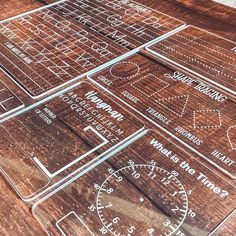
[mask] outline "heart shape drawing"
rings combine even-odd
[[[227,136],[232,150],[236,150],[236,125],[234,125],[230,127],[229,128],[227,131]]]

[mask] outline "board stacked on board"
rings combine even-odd
[[[1,187],[0,234],[4,236],[20,235],[89,236],[229,236],[236,235],[236,193],[235,189],[236,169],[236,51],[235,12],[233,8],[211,1],[203,1],[198,5],[194,1],[104,0],[64,0],[53,2],[31,0],[20,4],[26,10],[23,14],[7,18],[12,13],[7,11],[1,16],[0,29],[0,149]],[[19,6],[19,2],[12,0],[2,5],[6,10],[11,4]],[[28,12],[30,5],[33,10]]]

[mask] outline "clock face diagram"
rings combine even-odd
[[[232,206],[235,210],[235,197],[233,192],[235,188],[226,182],[222,182],[222,177],[208,170],[210,169],[202,164],[191,155],[176,146],[168,139],[153,131],[148,131],[145,135],[117,153],[107,159],[69,184],[63,189],[34,206],[34,214],[51,234],[56,230],[66,235],[111,236],[164,236],[211,235],[224,220],[226,216],[232,216]],[[199,180],[199,176],[205,176],[208,181],[215,179],[215,182],[207,182],[213,184],[223,191],[217,193]],[[194,168],[195,174],[191,174],[182,167],[184,163]],[[162,154],[157,150],[158,144],[162,144]],[[209,224],[209,215],[214,219]],[[163,152],[171,157],[166,158]],[[53,216],[51,211],[56,212]],[[230,221],[236,219],[232,217]]]
[[[186,216],[188,208],[188,200],[186,192],[183,186],[177,178],[178,175],[175,171],[169,172],[155,165],[143,164],[136,164],[132,165],[126,166],[116,171],[110,171],[110,175],[106,179],[99,188],[96,203],[97,212],[100,220],[104,227],[105,231],[109,231],[113,236],[131,236],[136,235],[159,236],[170,236],[181,226]]]

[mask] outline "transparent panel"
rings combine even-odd
[[[24,105],[22,101],[17,97],[17,95],[12,92],[4,83],[0,81],[0,118],[8,114],[20,109],[20,108],[24,107]]]
[[[75,1],[64,1],[13,19],[0,22],[0,37],[1,41],[0,46],[1,53],[0,57],[1,63],[7,71],[13,75],[15,81],[16,81],[27,90],[30,96],[37,98],[73,80],[78,76],[82,75],[95,68],[127,52],[132,49],[142,46],[162,35],[179,27],[184,25],[183,22],[131,1],[96,1],[79,0]]]
[[[226,217],[224,221],[208,236],[230,236],[235,234],[236,230],[236,224],[235,226],[236,218],[236,210],[235,210],[227,217]]]
[[[210,82],[236,95],[236,43],[206,31],[189,25],[188,27],[174,35],[147,48],[147,50],[158,56],[175,64],[195,74],[200,76]]]
[[[36,218],[50,235],[85,235],[146,236],[190,235],[197,236],[207,236],[232,210],[235,206],[235,188],[203,165],[182,149],[176,146],[173,142],[155,132],[150,131],[130,145],[80,177],[76,178],[42,200],[34,205],[33,212]]]
[[[149,59],[147,56],[135,55],[115,64],[104,70],[91,76],[91,79],[105,87],[110,91],[144,116],[150,121],[163,130],[178,138],[178,140],[186,144],[190,149],[195,151],[202,157],[206,159],[233,178],[236,178],[236,122],[235,118],[236,110],[236,101],[234,97],[210,85],[197,77],[192,76],[181,70],[177,70],[158,60]]]
[[[77,169],[94,161],[104,153],[124,142],[143,128],[143,124],[131,114],[105,95],[104,93],[88,83],[83,82],[75,88],[63,93],[40,105],[25,109],[19,114],[13,118],[2,123],[0,127],[1,144],[0,155],[0,165],[3,172],[10,182],[19,193],[24,200],[31,200],[59,182],[62,182],[68,175],[72,175]]]

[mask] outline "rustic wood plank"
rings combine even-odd
[[[171,233],[176,227],[180,226],[176,233],[180,235],[191,235],[206,236],[217,227],[220,222],[233,211],[236,205],[234,187],[225,182],[211,171],[196,161],[193,157],[182,151],[169,140],[154,132],[150,132],[111,158],[107,162],[92,170],[57,193],[34,206],[34,214],[48,232],[52,235],[57,235],[60,231],[72,235],[101,235],[101,232],[109,234],[113,232],[124,234],[131,229],[134,235],[148,235],[147,230],[155,235]],[[202,175],[220,189],[217,193],[205,186]],[[185,194],[190,191],[188,198],[188,209],[193,213],[185,215]],[[178,171],[178,178],[168,178],[167,172]],[[230,236],[228,229],[224,231],[224,235]],[[73,222],[68,227],[68,221]],[[184,224],[180,222],[185,218]],[[224,193],[229,197],[223,197]],[[172,208],[178,209],[172,212]],[[169,224],[165,224],[168,220]]]
[[[97,88],[85,82],[73,89],[45,103],[19,115],[1,124],[0,131],[2,137],[0,155],[0,164],[6,176],[19,192],[22,198],[29,201],[33,199],[47,189],[52,186],[61,181],[86,164],[95,161],[99,155],[108,151],[124,141],[143,128],[143,124],[132,115],[101,92]]]
[[[0,112],[0,119],[24,107],[24,104],[22,100],[3,82],[1,76],[2,74],[0,73]]]
[[[170,132],[176,136],[203,155],[203,157],[217,164],[219,169],[224,169],[231,177],[236,178],[235,166],[236,164],[235,147],[235,116],[236,112],[235,97],[227,94],[211,86],[199,78],[188,74],[182,70],[169,67],[157,60],[154,61],[150,58],[138,55],[134,55],[90,77],[98,83],[99,83],[121,99],[133,107],[151,121],[157,124]]]
[[[181,1],[181,4],[177,3],[180,1],[172,0],[168,1],[162,0],[155,1],[143,0],[138,1],[144,4],[147,4],[154,9],[159,9],[160,11],[177,18],[197,27],[199,27],[211,32],[235,41],[236,41],[236,34],[235,29],[236,19],[236,14],[232,13],[230,20],[222,20],[227,12],[228,10],[220,8],[219,12],[214,8],[221,4],[215,4],[208,6],[209,2],[213,2],[208,0],[204,1]],[[202,8],[202,10],[196,11],[196,8]],[[216,17],[211,16],[216,14]],[[213,8],[209,10],[212,6]]]
[[[225,235],[225,232],[229,232],[229,235],[233,235],[236,231],[236,227],[235,223],[236,217],[236,210],[235,210],[229,214],[225,219],[214,231],[215,232],[212,232],[211,236],[218,236]]]
[[[227,4],[227,0],[224,0],[221,2],[225,4],[220,4],[216,1],[210,0],[202,0],[197,2],[192,0],[170,0],[170,1],[179,3],[180,4],[192,10],[194,10],[204,15],[206,15],[214,18],[215,19],[226,22],[228,24],[236,25],[236,20],[235,16],[236,12],[236,9],[231,7]]]
[[[41,6],[43,6],[43,4],[37,1],[33,0],[26,0],[22,1],[16,0],[3,0],[1,1],[0,10],[0,21],[17,15],[23,13],[37,8]]]
[[[81,75],[121,55],[130,50],[141,46],[170,31],[182,26],[184,22],[178,20],[167,16],[151,9],[136,5],[136,7],[142,8],[141,14],[136,13],[135,17],[130,17],[134,13],[131,6],[127,4],[122,4],[115,8],[108,2],[102,4],[98,2],[92,2],[88,5],[86,1],[77,4],[72,1],[67,1],[51,7],[12,21],[3,23],[0,27],[1,37],[1,62],[7,71],[12,74],[18,83],[19,83],[35,98],[45,95],[57,87],[69,82],[76,77]],[[142,23],[137,24],[137,20]],[[116,17],[112,17],[113,13]]]
[[[236,43],[195,27],[189,26],[189,27],[178,33],[148,48],[150,52],[164,57],[168,60],[172,60],[173,62],[178,64],[178,66],[198,75],[210,82],[235,95],[236,95],[236,47]]]
[[[0,204],[1,208],[0,215],[1,220],[0,221],[0,231],[2,236],[27,236],[38,235],[42,236],[47,235],[38,223],[32,216],[31,210],[30,210],[29,206],[24,203],[17,195],[13,190],[11,186],[8,185],[1,175],[0,177]]]
[[[198,193],[190,197],[191,207],[200,214],[194,219],[188,218],[187,222],[181,229],[182,233],[193,232],[196,236],[205,235],[211,231],[235,209],[235,188],[228,183],[236,183],[198,156],[196,156],[197,161],[186,152],[186,148],[175,142],[179,147],[174,148],[184,159],[188,160],[193,168],[206,174],[209,179],[222,188],[231,193],[228,197],[222,200],[217,196],[203,187],[184,173],[181,178],[186,186],[195,185]],[[192,90],[195,98],[198,98],[198,103],[191,102],[192,107],[200,104],[201,108],[212,106],[208,116],[201,112],[196,112],[194,118],[179,121],[178,110],[173,104],[175,111],[168,117],[178,123],[185,124],[193,130],[198,129],[197,134],[204,138],[205,145],[201,151],[205,153],[213,145],[212,140],[222,152],[227,153],[225,157],[220,154],[210,158],[229,173],[235,173],[235,168],[228,166],[234,159],[235,122],[235,97],[218,90],[229,97],[220,108],[224,113],[221,118],[224,122],[215,124],[211,123],[219,118],[218,112],[212,112],[219,109],[219,104],[202,94],[196,95],[194,90],[182,85],[176,87],[174,94]],[[77,204],[78,215],[82,212],[88,212],[86,208],[90,196],[94,203],[95,192],[91,184],[96,180],[100,183],[104,178],[104,169],[108,165],[114,168],[119,168],[123,166],[126,159],[131,154],[137,156],[137,160],[144,162],[152,158],[153,152],[148,155],[143,153],[150,149],[145,147],[144,142],[137,141],[135,145],[130,148],[134,151],[123,152],[119,157],[104,165],[90,173],[47,200],[38,207],[36,213],[39,220],[54,235],[61,235],[54,222],[64,216],[65,211],[75,210],[73,203]],[[41,131],[33,121],[39,120],[32,115],[32,111],[3,123],[18,142],[24,143],[28,150],[34,150],[40,155],[43,165],[53,172],[58,170],[47,155],[53,150],[55,158],[60,152],[72,153],[69,161],[73,160],[73,155],[79,150],[64,148],[67,142],[74,142],[76,139],[73,133],[76,118],[71,111],[65,109],[68,113],[60,111],[60,118],[63,117],[63,121],[56,121],[56,129],[50,132],[51,136],[46,134],[50,129]],[[173,17],[232,40],[236,41],[235,22],[235,11],[220,4],[216,4],[211,1],[198,1],[197,6],[194,1],[139,0],[139,2]],[[119,95],[122,99],[132,106],[140,109],[150,103],[150,99],[144,98],[149,92],[153,97],[158,94],[152,91],[152,79],[146,83],[144,79],[132,84],[134,88],[130,88],[127,81],[133,81],[138,78],[142,78],[147,74],[154,73],[159,69],[157,76],[164,72],[171,73],[180,69],[162,62],[138,55],[138,63],[143,67],[140,76],[131,77],[138,71],[134,63],[130,63],[126,69],[126,64],[120,64],[120,69],[124,72],[116,74],[115,80],[111,81],[105,77],[103,72],[96,78],[98,82],[117,95],[121,88],[126,90],[126,97]],[[1,214],[0,227],[1,235],[8,236],[17,235],[46,235],[35,221],[29,207],[25,205],[1,177],[0,181],[1,189]],[[21,193],[28,195],[46,184],[45,176],[36,167],[35,163],[31,163],[30,156],[20,151],[20,147],[11,144],[9,135],[5,132],[6,128],[0,128],[1,143],[0,152],[9,157],[14,158],[14,162],[10,160],[2,162],[6,171],[10,174]],[[0,49],[8,59],[4,66],[4,70],[10,67],[14,68],[8,72],[12,79],[0,73],[1,81],[27,106],[35,102],[29,95],[31,90],[31,95],[36,96],[42,92],[39,88],[34,88],[35,84],[28,77],[24,79],[25,74],[19,71],[25,67],[20,58],[7,51],[5,47]],[[52,36],[54,30],[59,30],[35,15],[33,20],[25,27],[18,22],[14,22],[10,27],[20,27],[20,37],[32,37],[43,45],[37,44],[36,50],[47,48],[57,55],[52,59],[58,63],[62,59],[70,60],[62,54],[55,48],[56,42],[50,46],[48,42],[29,30],[40,21],[47,27],[46,34]],[[28,11],[42,5],[44,1],[38,1],[28,0],[24,1],[10,0],[2,0],[0,8],[0,20]],[[158,129],[153,124],[115,98],[117,107],[127,115],[129,121],[124,127],[125,132],[132,132],[133,126],[141,127],[143,122],[149,128]],[[89,235],[88,230],[85,225],[72,214],[58,224],[63,230],[71,232],[79,226],[79,235]],[[91,230],[99,235],[98,226],[102,226],[98,217],[89,212],[86,218],[81,218],[82,222],[86,222]],[[217,235],[231,236],[235,229],[234,218],[231,218],[217,230]],[[40,83],[44,83],[37,76],[47,77],[49,80],[53,77],[41,67],[35,67],[35,71],[26,70],[31,79],[36,79]],[[94,132],[87,132],[87,137],[82,135],[85,142],[85,149],[101,142],[100,138],[94,138]],[[35,130],[35,136],[29,135],[17,124],[22,117],[27,121],[27,114],[30,126]],[[173,163],[157,158],[158,162],[171,172]],[[69,38],[70,44],[74,40],[63,31],[61,26],[59,41]],[[134,33],[120,30],[127,34],[131,43],[139,39]],[[53,109],[59,110],[64,108],[61,103],[55,101],[50,103]],[[58,162],[58,168],[64,165],[68,161],[65,154]],[[164,111],[168,104],[159,101],[159,110]],[[211,129],[206,128],[205,123],[198,122],[200,118],[209,121]],[[74,77],[78,74],[73,70],[74,62],[72,57],[71,62],[73,66],[68,72]],[[28,89],[28,94],[17,86],[13,81],[21,82],[23,88]],[[96,36],[104,41],[105,30]],[[48,121],[51,117],[49,113],[40,115]],[[20,104],[18,99],[14,103],[9,105],[9,109]],[[61,15],[60,21],[66,19],[77,24],[70,18]],[[80,49],[75,49],[78,54],[87,47],[80,45]],[[141,102],[138,106],[134,103],[138,94]],[[116,45],[110,51],[117,55],[118,50]],[[59,143],[56,137],[59,133],[63,139]],[[149,39],[144,36],[139,43],[143,43]],[[157,122],[154,113],[148,117]],[[53,87],[58,86],[57,82],[52,79]],[[143,94],[139,91],[145,85],[145,90]],[[175,27],[179,21],[172,19]],[[195,118],[195,128],[190,124]],[[80,94],[86,91],[86,88],[81,88]],[[100,18],[102,23],[106,23],[105,18]],[[50,146],[52,138],[54,142],[54,147]],[[141,186],[149,185],[146,180]],[[128,184],[131,193],[133,185]],[[111,40],[107,39],[110,45],[114,45]],[[27,57],[21,54],[24,59],[29,62]],[[14,66],[18,66],[18,72],[16,73]],[[63,12],[63,8],[52,11],[59,11]],[[83,11],[91,14],[87,8]],[[157,84],[165,87],[166,83]],[[6,40],[5,35],[0,41]],[[45,135],[44,141],[40,134]],[[212,114],[214,119],[208,119]],[[79,164],[85,164],[87,159]],[[184,153],[178,148],[185,149]],[[88,29],[84,25],[81,29]],[[131,67],[132,71],[125,71]],[[107,69],[105,75],[110,74]],[[170,27],[167,20],[164,22]],[[81,124],[76,126],[82,129]],[[116,85],[121,80],[121,85]],[[168,92],[165,96],[172,95]],[[48,89],[47,85],[39,84],[44,86]],[[228,130],[228,136],[224,131]],[[209,204],[209,198],[213,200]],[[161,136],[159,140],[164,140]],[[190,141],[185,141],[192,145]],[[216,156],[220,157],[217,161]],[[131,206],[127,205],[128,210]],[[109,97],[107,101],[111,102]],[[124,193],[128,192],[126,188]],[[167,32],[165,28],[163,32]],[[169,146],[168,142],[164,141]]]

